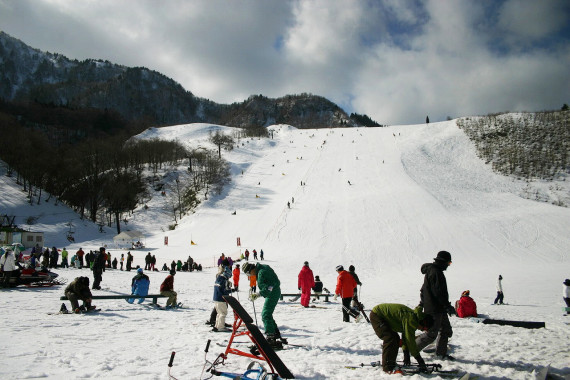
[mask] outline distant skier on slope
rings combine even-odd
[[[301,270],[298,275],[298,288],[301,292],[301,297],[300,302],[306,309],[309,305],[311,294],[312,287],[315,286],[315,282],[312,271],[309,266],[309,264],[306,260]]]

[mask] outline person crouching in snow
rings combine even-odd
[[[312,287],[315,286],[315,283],[312,270],[309,268],[309,264],[306,260],[301,270],[298,275],[298,288],[301,292],[301,298],[300,302],[306,309],[309,305]]]
[[[71,303],[72,311],[78,314],[82,311],[79,305],[78,300],[83,300],[83,310],[88,311],[95,309],[95,306],[91,305],[92,299],[92,294],[89,288],[89,277],[77,277],[66,287],[65,291],[65,295]],[[61,309],[64,309],[63,305]]]
[[[415,341],[415,331],[418,329],[426,331],[433,325],[433,318],[428,314],[424,314],[420,305],[413,310],[405,305],[384,303],[375,306],[370,313],[370,322],[377,336],[383,341],[382,354],[382,363],[383,371],[389,373],[396,373],[396,360],[400,344],[400,337],[398,333],[402,333],[402,346],[404,353],[404,365],[410,365],[410,356],[413,356],[418,363],[420,372],[426,372],[427,368],[418,348]]]
[[[160,287],[160,294],[168,297],[166,304],[166,308],[174,308],[178,307],[177,298],[177,293],[173,290],[174,281],[174,277],[177,272],[171,270],[169,275],[164,280]]]
[[[461,298],[456,302],[455,306],[457,315],[460,318],[473,317],[477,317],[477,309],[475,301],[470,297],[470,292],[471,291],[467,290],[461,293]]]
[[[214,332],[230,332],[230,329],[226,328],[225,321],[228,310],[226,301],[222,297],[226,295],[229,295],[234,291],[231,287],[231,283],[229,279],[232,275],[229,265],[225,265],[221,273],[217,275],[214,287],[214,293],[213,297],[216,313],[216,320],[214,328],[211,330]],[[223,261],[227,264],[227,260]]]

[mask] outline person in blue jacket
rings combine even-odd
[[[148,291],[150,283],[149,277],[143,273],[143,269],[139,267],[137,270],[137,274],[133,277],[131,285],[133,295],[145,296],[148,295]],[[132,303],[134,302],[135,298],[127,299],[127,302]],[[139,298],[138,304],[143,302],[145,298]]]
[[[228,310],[227,304],[223,297],[223,296],[231,294],[234,290],[230,281],[229,280],[232,276],[231,268],[226,258],[223,262],[223,269],[220,274],[217,275],[214,287],[214,291],[213,300],[215,305],[215,309],[217,313],[215,327],[211,330],[214,332],[228,332],[232,330],[226,328],[225,321]]]

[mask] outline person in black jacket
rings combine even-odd
[[[456,314],[454,309],[449,300],[446,278],[443,272],[452,262],[450,253],[446,251],[439,251],[433,263],[422,264],[421,271],[424,276],[424,282],[420,292],[421,301],[420,304],[424,309],[424,313],[429,314],[433,317],[434,323],[428,331],[416,338],[416,344],[420,352],[437,338],[436,345],[436,356],[440,359],[454,360],[453,357],[447,354],[447,347],[448,339],[452,336],[453,332],[447,314],[451,315]]]
[[[358,297],[358,285],[362,285],[357,274],[355,273],[355,269],[354,265],[350,265],[349,268],[349,272],[355,280],[357,284],[357,287],[354,288],[354,293],[352,299],[351,306],[353,307],[357,307],[359,303]]]
[[[107,256],[106,254],[106,250],[104,247],[100,247],[99,252],[94,255],[92,268],[94,279],[92,289],[101,290],[100,284],[102,280],[102,272],[103,272]]]

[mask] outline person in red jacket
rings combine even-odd
[[[174,284],[174,276],[177,272],[174,270],[170,270],[170,275],[166,277],[160,287],[160,294],[164,296],[168,296],[169,297],[166,303],[166,308],[175,308],[180,306],[177,302],[177,292],[175,292],[173,288]]]
[[[470,291],[466,290],[461,294],[461,298],[456,302],[455,306],[458,317],[462,318],[471,317],[477,317],[477,310],[475,301],[470,297]]]
[[[232,273],[233,277],[234,287],[235,291],[238,291],[239,280],[240,274],[240,265],[238,264],[235,265],[237,266],[233,269]]]
[[[336,286],[334,299],[336,300],[339,295],[342,299],[343,311],[343,322],[350,322],[350,306],[352,298],[354,294],[354,290],[357,286],[357,282],[354,278],[349,272],[345,271],[342,265],[338,265],[336,268],[337,273],[339,274],[337,278],[337,286]]]
[[[300,302],[302,306],[307,307],[309,306],[312,286],[313,288],[315,284],[313,273],[309,266],[309,264],[306,260],[301,270],[298,275],[298,289],[301,290],[301,298]]]

